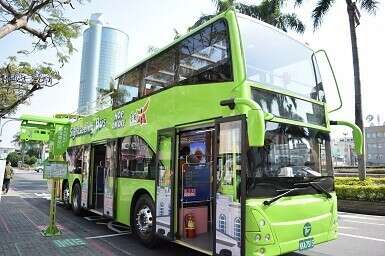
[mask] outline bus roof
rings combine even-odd
[[[20,116],[20,119],[24,121],[38,122],[43,123],[63,124],[68,124],[71,122],[67,119],[61,118],[56,118],[40,116],[32,115],[26,115],[24,114]]]
[[[236,12],[235,10],[231,8],[226,11],[219,14],[208,21],[195,28],[189,32],[175,40],[174,41],[158,50],[154,53],[149,55],[145,58],[136,63],[117,75],[114,79],[118,79],[129,71],[139,66],[148,60],[160,54],[167,49],[178,43],[188,37],[192,35],[201,29],[214,22],[221,18],[225,17],[229,12],[235,13],[237,17],[241,17],[267,27],[278,32],[304,46],[313,52],[313,49],[307,44],[290,35],[286,32],[278,28],[260,20],[247,15]]]

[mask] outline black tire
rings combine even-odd
[[[80,216],[82,212],[81,203],[81,188],[79,183],[75,183],[73,187],[72,194],[72,209],[74,214],[78,216]]]
[[[135,204],[134,211],[132,215],[132,219],[134,235],[140,240],[142,244],[149,248],[153,248],[157,246],[159,242],[159,239],[156,234],[155,225],[155,205],[151,197],[147,194],[142,194],[138,199]]]
[[[63,182],[62,191],[62,197],[61,197],[62,199],[64,208],[69,209],[71,208],[70,197],[69,190],[69,186],[67,181],[65,181]]]

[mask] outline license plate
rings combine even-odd
[[[306,250],[314,247],[314,238],[305,238],[307,239],[300,240],[299,243],[299,250]]]

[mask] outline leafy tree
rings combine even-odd
[[[50,87],[56,85],[61,78],[58,72],[49,65],[39,65],[35,67],[26,62],[19,62],[14,58],[10,58],[10,62],[0,67],[0,118],[12,112],[21,103],[25,102],[34,92],[47,86]]]
[[[11,166],[16,167],[18,166],[18,162],[21,161],[21,155],[16,152],[11,152],[7,155],[6,160],[10,162],[11,162]]]
[[[202,24],[212,18],[217,14],[225,11],[230,8],[234,8],[241,13],[259,19],[263,21],[279,28],[284,31],[293,30],[299,33],[303,33],[305,29],[304,24],[300,20],[295,13],[283,13],[282,9],[287,0],[264,0],[258,5],[248,5],[240,3],[234,0],[212,0],[216,7],[216,14],[212,15],[203,15],[190,29],[190,30]],[[295,5],[299,5],[302,4],[302,0],[294,0]]]
[[[31,156],[27,155],[24,157],[24,163],[31,166],[32,165],[33,165],[37,162],[37,158],[35,156]]]
[[[34,39],[32,50],[21,50],[17,53],[24,54],[30,54],[36,51],[52,48],[56,49],[57,61],[62,65],[69,61],[69,57],[75,50],[72,40],[79,36],[81,27],[87,21],[73,21],[64,15],[65,9],[74,8],[73,1],[82,4],[85,0],[0,0],[0,40],[15,31],[20,31],[25,35]],[[14,58],[10,58],[8,62],[0,66],[0,117],[10,113],[20,104],[26,101],[34,92],[47,86],[54,86],[60,78],[59,73],[48,63],[34,65],[24,62],[19,62]]]
[[[355,123],[359,126],[362,131],[364,131],[364,128],[362,114],[362,104],[361,87],[360,76],[359,61],[357,43],[357,39],[356,28],[360,23],[360,13],[359,9],[367,12],[367,13],[375,15],[378,8],[379,2],[374,0],[360,0],[354,1],[350,0],[346,0],[347,11],[349,22],[352,50],[354,77],[355,103]],[[332,7],[337,1],[335,0],[318,0],[315,7],[312,12],[313,23],[314,29],[319,28],[322,23],[323,19],[326,14]],[[366,177],[366,166],[365,159],[365,153],[358,157],[359,178],[364,181]],[[359,7],[356,5],[359,4]]]

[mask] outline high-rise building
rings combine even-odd
[[[127,68],[128,58],[128,43],[129,39],[127,34],[117,29],[107,26],[103,19],[102,13],[91,14],[90,25],[83,33],[83,41],[82,58],[80,83],[78,105],[78,113],[83,114],[88,114],[94,112],[96,109],[96,102],[99,94],[108,90],[109,90],[111,81],[113,80],[118,73]]]

